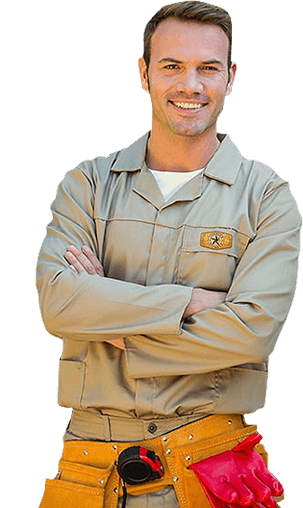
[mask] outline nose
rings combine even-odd
[[[202,92],[204,88],[201,75],[195,70],[188,70],[185,74],[185,72],[180,76],[180,80],[177,84],[177,89],[179,92],[183,92],[188,94],[195,93],[200,93]]]

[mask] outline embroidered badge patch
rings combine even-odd
[[[217,250],[222,249],[227,249],[232,247],[233,243],[233,238],[232,234],[215,231],[209,232],[201,233],[200,238],[200,246],[204,247]]]

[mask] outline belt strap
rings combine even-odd
[[[73,410],[71,418],[64,441],[72,440],[76,437],[86,440],[119,441],[128,441],[135,442],[158,437],[182,426],[197,421],[210,415],[202,415],[182,416],[174,418],[168,418],[148,420],[101,415],[101,414],[83,410]]]

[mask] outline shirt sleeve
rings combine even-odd
[[[214,308],[203,310],[184,320],[181,334],[176,336],[162,335],[154,335],[150,337],[128,337],[126,341],[126,352],[128,369],[131,377],[140,378],[155,376],[184,375],[210,372],[247,363],[261,363],[266,362],[275,345],[277,339],[288,314],[295,290],[299,249],[299,234],[301,219],[287,183],[283,183],[277,186],[269,186],[263,196],[257,219],[255,236],[249,244],[238,265],[225,302]]]
[[[59,187],[56,198],[52,206],[53,219],[47,229],[47,234],[40,251],[37,268],[37,286],[42,319],[47,330],[57,337],[77,340],[102,341],[128,335],[169,333],[167,334],[180,334],[180,323],[184,310],[191,298],[192,288],[174,285],[145,286],[82,272],[77,275],[64,258],[68,246],[72,244],[80,248],[84,245],[88,245],[98,257],[99,253],[94,220],[94,200],[96,181],[93,171],[86,165],[69,172]]]

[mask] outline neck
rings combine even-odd
[[[187,172],[196,170],[204,167],[209,161],[219,147],[220,143],[216,135],[216,130],[210,133],[206,132],[199,136],[194,137],[177,135],[173,133],[163,136],[159,135],[155,129],[152,129],[147,148],[146,162],[148,167],[164,171],[174,171]]]

